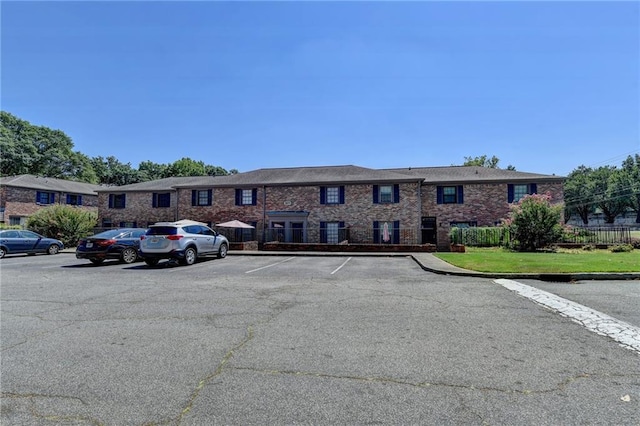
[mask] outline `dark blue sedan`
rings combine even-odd
[[[122,228],[105,231],[92,236],[81,239],[76,250],[76,258],[81,259],[87,259],[97,265],[103,263],[105,259],[116,259],[128,264],[135,262],[138,258],[138,252],[140,240],[140,236],[145,234],[148,229],[138,228]]]
[[[32,231],[11,229],[0,231],[0,258],[2,258],[7,254],[28,253],[26,254],[45,253],[52,255],[56,254],[65,247],[60,240],[45,237]]]

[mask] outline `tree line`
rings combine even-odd
[[[74,145],[70,137],[61,131],[34,125],[7,112],[0,111],[0,175],[5,176],[28,174],[106,185],[124,185],[170,177],[238,174],[236,169],[227,170],[219,166],[210,165],[186,157],[169,164],[160,164],[149,161],[142,161],[136,170],[130,163],[123,163],[113,156],[92,158],[78,151],[73,151]],[[565,218],[577,213],[585,225],[589,223],[590,217],[597,209],[601,211],[607,223],[614,223],[616,217],[630,209],[636,213],[636,223],[640,223],[640,154],[626,157],[619,168],[615,166],[605,166],[594,168],[581,165],[570,173],[565,182]],[[483,155],[478,157],[465,157],[463,165],[499,168],[499,157]],[[508,165],[507,170],[516,170],[512,165]]]
[[[105,185],[124,185],[170,177],[237,174],[236,168],[229,171],[219,166],[211,165],[185,157],[168,164],[161,164],[150,161],[142,161],[136,169],[129,163],[123,163],[113,156],[103,157],[90,157],[78,151],[74,151],[74,145],[70,137],[60,130],[53,130],[44,126],[36,126],[5,111],[0,111],[0,176],[28,174]]]

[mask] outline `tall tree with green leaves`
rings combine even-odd
[[[619,175],[619,179],[621,182],[619,188],[626,198],[627,204],[636,214],[635,222],[640,224],[640,154],[635,154],[635,156],[629,156],[623,161],[621,170]]]
[[[464,160],[463,166],[478,166],[482,167],[500,169],[499,165],[500,159],[494,155],[490,159],[486,154],[481,156],[473,157],[464,157],[465,161]],[[515,167],[511,165],[507,165],[507,170],[515,170]]]
[[[595,198],[592,189],[591,181],[593,172],[591,168],[581,165],[568,175],[564,185],[564,193],[566,216],[568,218],[574,213],[578,214],[584,225],[588,225],[589,221],[589,217],[595,210]]]
[[[178,160],[173,163],[169,164],[167,171],[168,176],[175,177],[198,176],[203,176],[207,175],[206,164],[202,161],[197,161],[187,157],[183,157],[182,159]]]
[[[602,166],[593,170],[589,184],[589,190],[592,192],[596,206],[600,208],[605,218],[605,223],[610,224],[614,223],[616,217],[625,211],[627,205],[627,201],[621,191],[620,181],[618,175],[621,172],[614,166]]]
[[[168,165],[156,163],[151,161],[144,161],[139,164],[138,169],[139,176],[142,181],[148,181],[160,179],[168,177]]]
[[[131,163],[122,163],[112,155],[106,158],[99,156],[91,158],[91,163],[100,183],[106,185],[126,185],[141,182],[138,170],[132,168]]]

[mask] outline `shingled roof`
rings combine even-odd
[[[55,178],[35,176],[35,175],[24,174],[22,175],[0,177],[0,185],[5,186],[20,188],[40,190],[55,192],[61,192],[88,195],[97,195],[97,191],[103,188],[99,185]]]
[[[177,187],[192,187],[205,186],[209,187],[214,185],[214,180],[220,177],[204,176],[190,176],[188,177],[172,177],[126,185],[106,187],[102,187],[98,192],[138,192],[161,191],[169,191],[173,190]]]
[[[558,182],[566,179],[560,176],[541,174],[502,169],[490,168],[478,166],[450,166],[448,167],[416,167],[389,169],[385,169],[394,172],[422,178],[426,184],[431,183],[480,183],[503,182],[532,182],[551,181]]]
[[[231,175],[214,177],[209,181],[211,186],[261,186],[316,185],[341,183],[346,184],[359,183],[394,182],[417,182],[421,180],[420,176],[409,175],[388,170],[382,170],[372,169],[350,165],[336,166],[301,167],[285,168],[267,168]],[[191,183],[177,184],[176,187],[192,187]]]

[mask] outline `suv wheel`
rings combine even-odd
[[[217,254],[218,258],[225,258],[227,254],[228,250],[227,244],[222,243],[219,249],[218,256]]]
[[[189,247],[185,250],[184,254],[184,258],[181,261],[182,264],[187,265],[191,265],[195,263],[197,256],[197,252],[195,248],[193,247]]]

